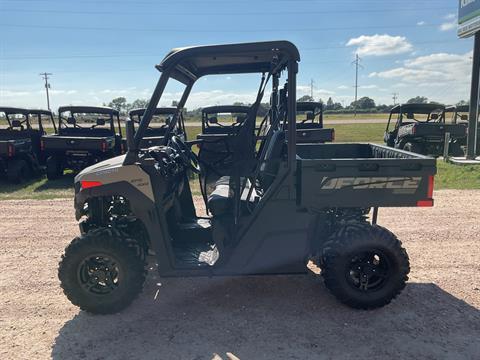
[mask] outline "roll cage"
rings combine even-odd
[[[392,108],[390,112],[389,118],[387,123],[386,132],[389,132],[390,124],[392,120],[396,114],[396,122],[395,129],[397,129],[401,126],[405,124],[404,119],[412,120],[416,122],[430,122],[431,120],[435,120],[439,122],[445,122],[445,115],[446,109],[444,105],[438,104],[401,104],[403,105],[398,105]],[[420,120],[415,118],[415,114],[422,115],[427,115],[427,120]]]
[[[19,124],[22,129],[29,130],[33,130],[32,124],[32,120],[36,118],[38,126],[38,130],[43,134],[46,133],[44,129],[42,116],[45,116],[49,118],[53,126],[55,133],[57,129],[52,112],[48,110],[36,109],[30,109],[10,107],[0,107],[0,113],[4,113],[10,130],[14,128],[12,121],[18,119],[13,119],[11,115],[21,115],[24,117]]]
[[[159,107],[161,108],[156,108],[154,112],[152,117],[162,115],[169,116],[169,119],[160,128],[168,127],[169,123],[176,113],[177,108],[173,107]],[[135,124],[140,124],[143,116],[147,108],[138,108],[130,111],[129,114],[130,119],[134,121]],[[180,113],[180,116],[177,122],[178,124],[178,128],[184,135],[186,132],[183,114],[184,113]],[[158,129],[149,126],[147,129],[149,129],[153,131]]]
[[[207,133],[209,128],[220,127],[224,127],[226,126],[218,122],[217,116],[211,117],[211,115],[216,115],[224,113],[229,113],[236,116],[236,122],[232,124],[227,125],[228,128],[236,124],[240,124],[244,122],[248,116],[250,110],[250,106],[224,105],[219,105],[217,106],[206,107],[202,109],[202,133]],[[214,117],[217,121],[213,121]]]
[[[302,123],[310,122],[314,122],[318,115],[318,122],[322,128],[323,126],[323,104],[319,102],[297,102],[297,115],[302,113],[306,115],[305,119],[298,119]]]
[[[118,134],[122,137],[122,132],[120,120],[120,116],[119,111],[109,107],[83,106],[63,106],[58,108],[58,125],[59,133],[63,129],[67,129],[71,126],[76,129],[86,129],[86,128],[78,124],[76,119],[75,114],[96,114],[107,115],[109,118],[109,125],[112,134],[116,134],[115,123],[116,121],[118,128]],[[63,115],[66,113],[70,113],[70,116],[68,118]]]
[[[288,100],[286,106],[289,110],[287,120],[289,130],[288,165],[293,172],[296,154],[295,150],[296,88],[296,77],[300,57],[297,47],[288,41],[272,41],[265,42],[222,45],[201,46],[173,49],[156,67],[161,73],[160,78],[152,95],[151,99],[133,139],[124,162],[125,165],[134,163],[138,157],[140,142],[152,118],[169,79],[174,79],[185,85],[183,94],[178,104],[176,112],[167,130],[166,141],[176,125],[180,113],[184,107],[193,86],[197,80],[206,75],[259,73],[264,74],[255,104],[258,105],[250,108],[246,124],[247,128],[254,127],[259,103],[263,97],[266,83],[272,77],[272,95],[275,99],[272,103],[272,118],[275,118],[278,111],[277,105],[278,97],[278,81],[282,71],[287,70],[288,74],[287,81]]]

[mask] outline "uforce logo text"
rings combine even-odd
[[[331,178],[324,177],[320,186],[322,190],[335,190],[349,188],[356,190],[369,189],[391,189],[395,192],[414,193],[418,188],[422,178],[420,177],[353,177]]]

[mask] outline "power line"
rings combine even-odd
[[[0,23],[0,27],[9,28],[22,28],[45,29],[72,30],[97,31],[118,31],[141,32],[186,33],[213,33],[218,34],[220,30],[187,29],[185,27],[181,28],[145,28],[111,27],[91,27],[75,26],[43,25],[30,25],[16,24]],[[220,33],[248,33],[271,32],[277,33],[282,32],[312,32],[331,31],[354,30],[375,30],[382,31],[385,29],[401,29],[408,28],[410,29],[416,25],[395,25],[381,26],[363,26],[341,27],[333,27],[305,28],[301,29],[295,28],[274,28],[238,30],[222,29]],[[441,23],[423,25],[423,27],[436,27],[441,25]]]
[[[95,58],[110,58],[133,57],[159,57],[163,55],[162,53],[141,53],[131,52],[129,53],[103,54],[83,54],[61,55],[48,55],[26,54],[0,57],[0,60],[27,60],[56,59]],[[353,47],[344,45],[342,46],[336,46],[314,47],[301,48],[301,52],[337,49],[349,49]],[[434,41],[417,42],[412,45],[427,45],[440,44],[459,43],[458,38],[453,40],[443,41]],[[326,62],[324,61],[318,63],[332,63],[337,61],[330,61]]]
[[[19,13],[37,13],[60,14],[77,14],[100,15],[120,14],[131,15],[156,14],[160,14],[164,16],[174,15],[209,16],[224,15],[247,16],[268,14],[273,16],[280,15],[313,14],[313,15],[324,14],[339,14],[372,13],[412,12],[431,11],[431,7],[426,8],[402,8],[380,9],[342,10],[320,10],[284,11],[270,11],[266,10],[258,11],[246,11],[241,12],[237,11],[223,12],[183,12],[153,11],[144,11],[140,12],[136,11],[114,11],[110,10],[106,11],[102,10],[71,10],[41,9],[20,9],[16,8],[8,9],[2,9],[2,12]],[[436,7],[435,10],[452,10],[452,7]]]
[[[45,82],[45,86],[47,102],[47,109],[50,110],[50,104],[49,93],[50,85],[48,81],[48,77],[54,74],[45,72],[38,74],[43,78]]]

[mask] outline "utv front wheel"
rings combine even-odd
[[[322,256],[322,273],[326,287],[343,303],[354,308],[363,309],[371,309],[381,307],[391,302],[405,287],[410,268],[408,255],[395,235],[380,226],[373,226],[367,223],[354,223],[344,227],[334,234],[324,245]]]
[[[66,249],[59,266],[58,275],[64,292],[68,299],[83,310],[97,314],[109,314],[119,312],[128,306],[138,295],[142,290],[146,275],[146,265],[133,244],[119,236],[114,230],[102,228],[90,231],[83,235],[74,239]]]

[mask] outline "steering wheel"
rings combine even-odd
[[[198,157],[179,137],[174,135],[171,139],[171,143],[174,148],[178,151],[184,163],[189,166],[189,167],[194,173],[199,174],[200,172],[200,167]]]

